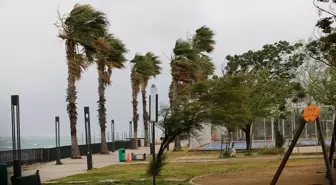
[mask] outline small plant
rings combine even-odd
[[[250,151],[246,151],[248,152],[244,153],[244,156],[253,156],[253,153]]]
[[[266,147],[262,149],[259,151],[260,156],[261,155],[272,155],[283,154],[285,149],[284,148],[280,148],[274,147],[275,148],[271,147],[273,148],[269,147]]]
[[[282,148],[285,142],[285,140],[283,136],[278,129],[277,131],[276,129],[276,133],[275,144],[276,148]]]
[[[159,160],[156,156],[155,164],[154,164],[152,159],[151,159],[147,168],[147,175],[150,176],[152,175],[152,172],[154,172],[156,176],[159,175],[160,175],[162,169],[167,163],[167,155],[166,153],[162,155],[160,159]]]

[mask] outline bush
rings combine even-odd
[[[276,133],[275,144],[276,148],[282,148],[285,142],[285,140],[283,136],[278,129],[277,131],[276,129]]]
[[[259,154],[264,155],[272,155],[283,154],[285,149],[283,148],[276,148],[278,147],[272,148],[267,147],[262,149],[259,151]]]
[[[157,157],[155,158],[156,160],[155,159],[155,164],[153,164],[153,160],[151,159],[149,164],[147,168],[147,174],[148,176],[152,176],[153,168],[154,168],[155,175],[160,175],[162,169],[167,163],[167,157],[166,153],[161,156],[161,160],[157,160]]]
[[[246,156],[253,156],[253,153],[251,151],[248,151],[242,155]]]

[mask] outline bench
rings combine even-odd
[[[41,185],[41,182],[39,174],[39,170],[37,170],[35,174],[31,175],[18,177],[12,176],[11,179],[12,185]]]
[[[142,154],[139,154],[131,153],[131,158],[133,162],[133,160],[138,161],[136,160],[141,161],[145,161],[146,159],[146,153]]]

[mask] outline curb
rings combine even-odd
[[[201,185],[203,184],[198,184],[194,182],[195,179],[200,178],[211,175],[222,174],[220,173],[213,173],[211,174],[206,174],[199,176],[194,177],[191,179],[190,179],[189,183],[193,185]]]

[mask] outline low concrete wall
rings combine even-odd
[[[300,147],[294,147],[293,151],[292,152],[292,153],[297,154],[307,154],[322,153],[322,149],[321,146],[304,146]],[[286,152],[287,150],[289,148],[286,148]]]

